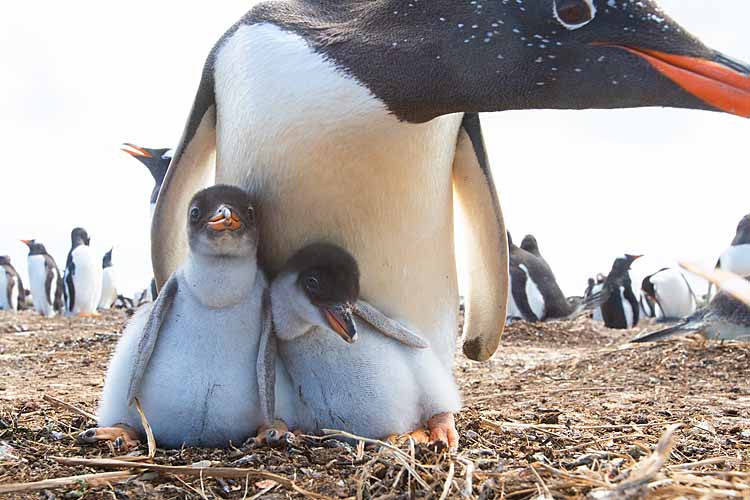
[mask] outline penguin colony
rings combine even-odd
[[[604,280],[592,280],[584,297],[564,297],[534,237],[516,247],[506,231],[484,144],[478,112],[542,108],[565,109],[664,106],[720,111],[750,118],[749,68],[699,43],[651,2],[572,0],[549,2],[413,2],[396,11],[386,2],[314,2],[260,3],[223,35],[210,53],[182,139],[174,154],[127,145],[122,148],[140,159],[154,175],[152,242],[155,302],[139,311],[110,364],[98,427],[84,433],[83,440],[118,440],[126,445],[144,437],[132,409],[141,405],[154,418],[157,438],[168,446],[183,444],[227,445],[247,437],[263,441],[295,428],[312,433],[330,425],[377,438],[389,433],[457,446],[453,414],[461,403],[451,374],[459,300],[453,243],[451,198],[458,198],[470,220],[464,353],[473,360],[487,360],[497,348],[508,310],[529,322],[571,317],[594,310],[613,328],[632,328],[644,315],[664,318],[696,310],[696,299],[680,274],[662,269],[642,282],[643,300],[637,300],[628,271],[638,256],[617,257]],[[41,244],[28,240],[30,284],[34,306],[41,314],[90,314],[101,300],[102,272],[90,250],[87,231],[77,227],[71,234],[71,247],[63,274]],[[734,325],[743,320],[720,292],[700,317],[694,311],[681,327],[688,330],[715,317]],[[226,338],[214,339],[215,356],[242,357],[219,369],[199,353],[215,319],[227,322]],[[733,248],[718,265],[736,268],[744,261]],[[351,394],[352,380],[368,380],[366,394]],[[361,358],[359,344],[385,355]],[[6,289],[22,286],[6,271]],[[311,241],[336,242],[338,246],[308,246]],[[219,186],[202,191],[212,174]],[[226,384],[242,393],[226,394]]]

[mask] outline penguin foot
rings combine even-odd
[[[76,315],[80,318],[86,318],[99,317],[100,315],[100,313],[96,312],[92,312],[94,313],[79,313]]]
[[[448,412],[435,415],[429,419],[427,425],[430,435],[430,443],[437,445],[447,446],[450,451],[456,451],[459,443],[459,436],[456,429],[454,416],[452,412]]]
[[[414,441],[415,444],[430,444],[431,442],[430,435],[427,429],[418,429],[412,432],[403,434],[394,434],[387,437],[385,441],[393,444],[402,445],[406,443],[410,440]]]
[[[272,448],[283,447],[292,443],[294,439],[294,434],[289,431],[288,427],[284,421],[278,419],[270,426],[265,425],[260,427],[255,438],[251,438],[248,442],[251,446],[267,446]]]
[[[84,444],[92,444],[101,441],[105,441],[112,442],[117,450],[126,451],[137,447],[140,443],[137,432],[131,427],[124,425],[117,425],[110,427],[101,427],[91,428],[78,434],[78,442]]]

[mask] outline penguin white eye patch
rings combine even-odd
[[[557,21],[569,30],[575,30],[584,26],[593,20],[596,14],[596,8],[592,0],[553,0],[553,5],[554,15]]]

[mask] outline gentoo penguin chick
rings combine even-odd
[[[710,340],[750,340],[750,307],[742,301],[736,298],[726,291],[720,291],[707,306],[700,309],[674,326],[642,335],[632,341],[636,343],[651,342],[688,335],[693,333],[697,333]]]
[[[116,278],[112,261],[112,253],[113,249],[110,249],[104,256],[102,260],[102,278],[101,297],[98,306],[99,309],[110,309],[117,299],[118,295],[117,293]]]
[[[161,148],[155,149],[142,147],[129,143],[125,143],[121,146],[121,150],[129,154],[144,164],[151,174],[154,180],[155,184],[150,197],[150,202],[151,214],[153,214],[160,189],[166,174],[173,155],[173,150],[168,148]]]
[[[15,311],[25,309],[25,289],[20,276],[12,264],[9,256],[0,256],[0,309]]]
[[[607,328],[620,329],[630,329],[639,323],[639,303],[634,294],[629,271],[633,262],[643,256],[627,255],[615,259],[612,268],[603,285],[602,292],[604,300],[601,306],[602,318]]]
[[[665,268],[643,279],[641,289],[641,307],[648,317],[663,319],[679,319],[684,318],[694,313],[697,308],[697,299],[691,287],[683,273],[677,269]]]
[[[45,317],[51,317],[63,310],[63,283],[61,274],[53,257],[48,254],[44,245],[33,240],[20,240],[29,247],[27,262],[29,277],[29,285],[35,310]]]
[[[598,305],[599,296],[595,295],[586,299],[577,298],[570,300],[565,296],[557,283],[555,276],[545,260],[534,254],[515,245],[508,231],[509,253],[509,266],[511,285],[511,298],[509,298],[509,310],[518,312],[523,319],[531,322],[574,317]],[[538,252],[538,246],[533,246]]]
[[[90,246],[90,237],[85,229],[79,227],[72,230],[71,235],[71,249],[68,254],[63,280],[66,312],[70,315],[92,315],[96,313],[96,309],[100,298],[102,286],[102,270],[98,259]]]
[[[342,248],[326,244],[314,244],[301,249],[288,261],[271,285],[273,318],[278,345],[279,358],[291,381],[290,392],[298,398],[294,417],[297,426],[304,432],[319,432],[325,429],[339,429],[366,437],[379,438],[409,433],[420,442],[436,442],[455,448],[459,442],[452,414],[460,409],[460,397],[452,376],[443,366],[432,348],[414,349],[418,344],[390,334],[380,321],[384,315],[359,298],[359,272],[356,260]],[[357,330],[352,313],[365,319]]]
[[[750,276],[750,213],[742,218],[737,227],[735,236],[730,245],[721,255],[717,262],[716,267],[740,276]],[[708,295],[711,296],[712,288],[711,282],[709,288]]]
[[[263,357],[259,358],[260,338],[271,339],[271,320],[266,279],[257,264],[258,230],[249,194],[237,187],[218,185],[199,192],[192,198],[186,215],[188,219],[189,253],[183,265],[167,282],[155,302],[140,309],[126,328],[109,365],[99,411],[99,427],[83,432],[80,439],[87,442],[122,439],[127,447],[144,434],[134,400],[138,399],[160,447],[177,448],[181,446],[224,447],[232,443],[241,444],[272,417],[273,409],[268,406],[268,368]]]

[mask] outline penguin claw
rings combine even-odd
[[[447,412],[435,415],[429,419],[427,426],[430,434],[430,443],[438,448],[438,451],[441,451],[447,447],[449,451],[457,451],[459,440],[459,436],[455,426],[455,419],[453,413]]]
[[[288,431],[288,428],[284,422],[280,420],[276,420],[271,427],[263,427],[258,431],[257,436],[249,441],[252,441],[251,446],[256,447],[260,447],[267,446],[273,448],[284,447],[292,442],[294,435]]]
[[[110,441],[116,449],[123,451],[129,450],[137,447],[140,443],[134,430],[128,427],[112,426],[114,427],[99,427],[87,429],[78,435],[78,442],[82,444],[94,444],[100,441]]]

